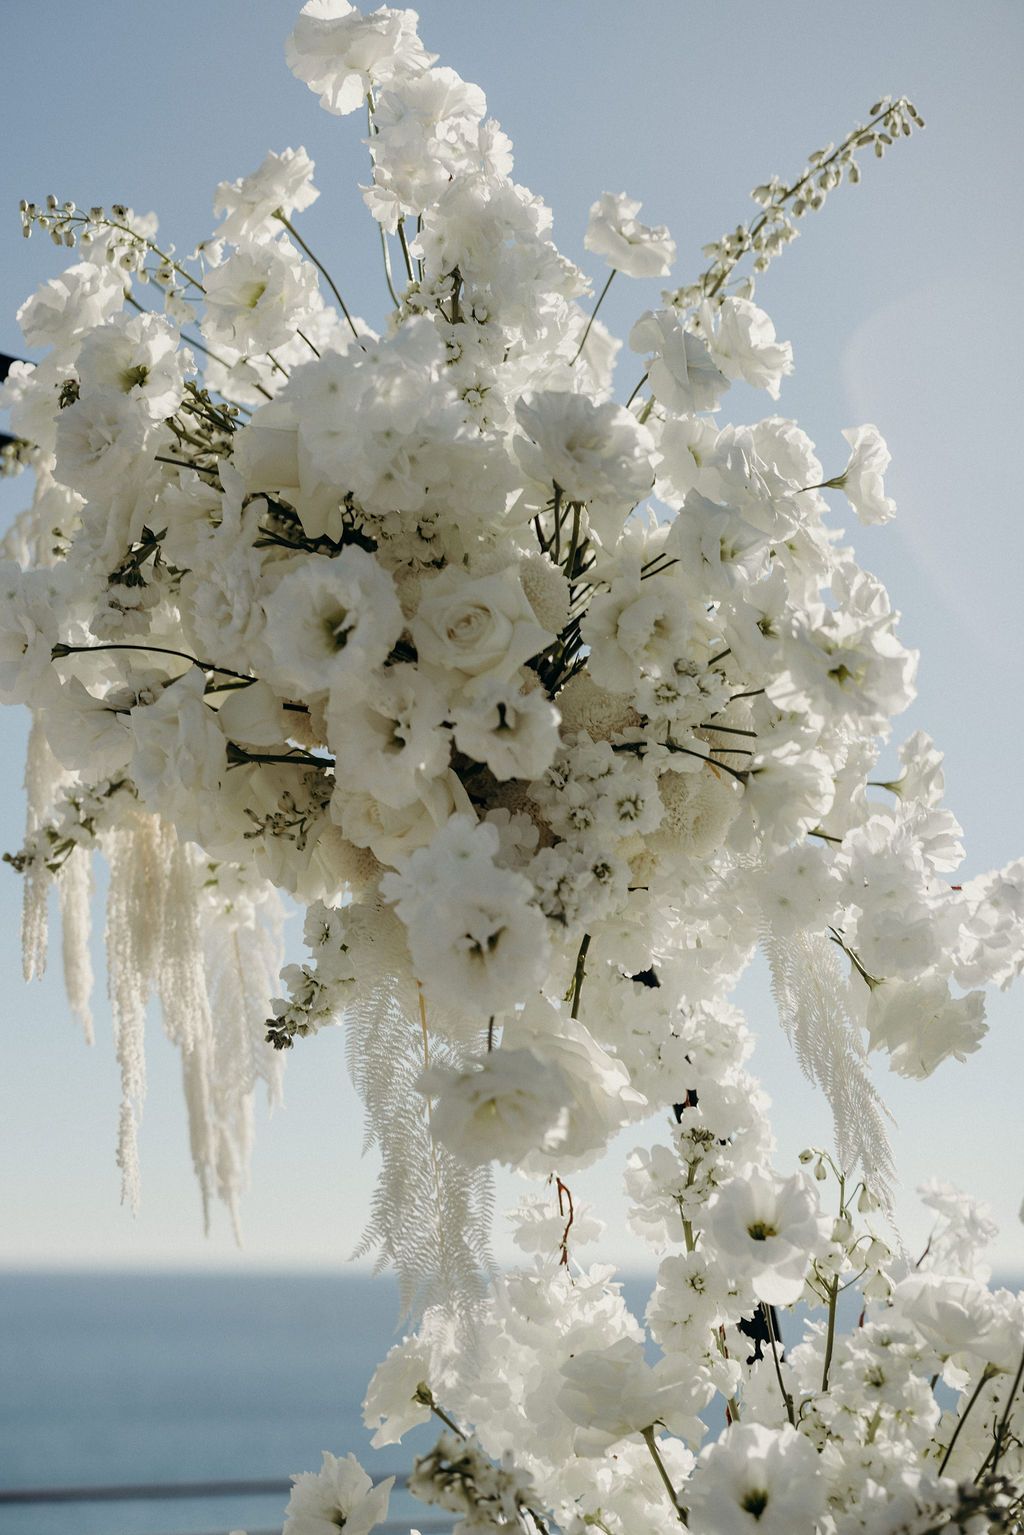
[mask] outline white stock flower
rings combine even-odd
[[[811,1261],[828,1239],[829,1225],[819,1212],[818,1200],[812,1186],[800,1173],[784,1179],[773,1173],[754,1169],[744,1176],[734,1177],[721,1188],[708,1207],[706,1227],[710,1248],[734,1277],[749,1283],[758,1299],[769,1304],[790,1305],[800,1298]]]
[[[720,398],[728,389],[728,381],[713,361],[706,343],[691,332],[684,330],[674,310],[668,309],[643,314],[630,331],[629,344],[633,351],[648,355],[647,372],[653,394],[669,411],[681,414],[717,409]]]
[[[532,901],[533,889],[526,877],[493,862],[499,841],[497,830],[489,824],[475,824],[465,815],[452,816],[428,845],[399,860],[399,872],[384,877],[380,889],[406,926],[415,973],[429,999],[458,998],[460,1009],[486,1017],[507,1011],[537,988],[545,971],[549,943],[545,919]]]
[[[948,982],[940,976],[928,976],[914,980],[887,979],[871,987],[865,1018],[870,1050],[885,1049],[891,1057],[890,1067],[901,1076],[920,1079],[930,1076],[942,1062],[951,1056],[960,1061],[978,1049],[986,1032],[984,993],[977,989],[960,998],[952,996]]]
[[[140,704],[131,710],[130,719],[133,748],[130,774],[146,804],[172,819],[186,815],[185,808],[191,798],[200,806],[207,797],[215,795],[227,770],[226,740],[218,725],[216,713],[204,701],[205,676],[195,666],[166,686],[153,703]]]
[[[643,224],[637,219],[642,204],[623,193],[618,195],[605,192],[591,207],[584,243],[586,249],[602,256],[613,269],[638,278],[668,275],[676,255],[676,246],[665,226],[652,227]]]
[[[515,440],[515,451],[525,471],[539,482],[556,485],[565,499],[596,506],[600,532],[613,541],[627,512],[651,490],[654,478],[651,466],[652,440],[632,414],[613,402],[596,403],[585,395],[560,391],[543,391],[516,403],[516,420],[527,438]]]
[[[826,1486],[819,1455],[809,1440],[788,1424],[779,1430],[744,1422],[732,1424],[716,1442],[703,1451],[685,1491],[689,1528],[703,1535],[799,1535],[812,1535],[825,1504]]]
[[[357,679],[358,687],[343,690],[331,699],[327,712],[328,742],[335,755],[335,775],[340,795],[359,790],[400,811],[420,799],[427,782],[446,772],[450,750],[450,736],[440,728],[447,712],[439,689],[410,664],[397,664]]]
[[[205,279],[205,312],[202,326],[204,337],[214,348],[223,347],[258,356],[290,343],[319,300],[316,270],[285,240],[274,240],[237,250],[207,272]]]
[[[386,1518],[390,1493],[395,1477],[387,1478],[375,1486],[352,1453],[341,1459],[324,1450],[319,1473],[306,1472],[293,1475],[293,1488],[285,1513],[284,1535],[334,1535],[342,1527],[351,1535],[369,1535],[369,1531]]]
[[[704,307],[704,326],[711,359],[728,380],[742,379],[753,387],[765,389],[773,400],[778,399],[782,377],[793,370],[792,344],[778,342],[773,324],[768,315],[749,300],[730,297],[724,299],[714,324],[709,305]]]

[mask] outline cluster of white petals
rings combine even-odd
[[[288,64],[331,114],[370,113],[368,207],[379,228],[395,305],[376,330],[352,313],[292,222],[317,196],[306,151],[287,148],[215,192],[216,231],[190,264],[157,246],[155,222],[126,210],[24,209],[83,258],[26,302],[18,316],[37,363],[14,365],[0,397],[37,480],[0,564],[0,699],[32,709],[27,841],[10,859],[24,876],[26,974],[45,964],[47,891],[59,891],[70,1001],[88,1020],[90,854],[107,857],[110,987],[123,1089],[119,1157],[129,1198],[137,1198],[145,1010],[152,994],[183,1057],[193,1156],[204,1196],[237,1207],[250,1151],[254,1091],[278,1091],[283,1049],[340,1025],[382,1168],[364,1248],[395,1267],[420,1330],[392,1349],[368,1389],[366,1423],[385,1445],[436,1412],[447,1432],[410,1479],[415,1494],[460,1517],[460,1530],[583,1530],[830,1535],[1005,1530],[1024,1475],[1020,1297],[985,1284],[986,1215],[954,1190],[926,1189],[937,1226],[926,1256],[912,1265],[890,1225],[892,1166],[870,1054],[905,1078],[924,1078],[981,1045],[986,985],[1007,986],[1024,968],[1024,861],[963,881],[959,824],[943,805],[942,755],[920,730],[885,764],[894,719],[912,702],[915,665],[884,587],[839,539],[825,491],[842,491],[864,523],[891,519],[885,442],[866,424],[822,450],[783,414],[732,426],[717,414],[736,380],[777,400],[794,358],[750,293],[709,281],[664,297],[632,326],[622,378],[583,271],[554,246],[550,210],[512,176],[512,150],[481,93],[423,48],[414,11],[308,0],[288,44]],[[836,1147],[777,1170],[766,1096],[746,1066],[753,1042],[731,995],[759,948],[768,959],[782,1022],[836,1116]],[[575,1256],[601,1229],[566,1183],[622,1130],[655,1119],[664,1133],[628,1158],[629,1225],[660,1265],[645,1318],[630,1314],[612,1269]],[[322,1471],[295,1480],[288,1535],[363,1534],[386,1515],[388,1489],[326,1452]],[[624,193],[595,201],[583,245],[627,278],[665,275],[676,246]],[[525,1265],[493,1278],[487,1249],[493,1163],[538,1182],[513,1218]],[[306,954],[281,967],[281,896],[304,908]],[[849,1288],[860,1327],[836,1326]]]

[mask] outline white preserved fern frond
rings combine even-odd
[[[417,1315],[432,1305],[446,1307],[465,1332],[471,1331],[474,1309],[485,1292],[486,1277],[494,1267],[489,1245],[493,1211],[493,1183],[490,1167],[471,1169],[458,1161],[432,1139],[427,1103],[414,1087],[425,1066],[420,992],[410,976],[407,953],[398,921],[394,918],[394,956],[382,955],[382,923],[376,924],[375,972],[380,978],[352,1000],[344,1012],[349,1070],[367,1111],[364,1149],[377,1148],[382,1162],[367,1228],[353,1256],[376,1253],[376,1272],[390,1266],[397,1272],[402,1317]],[[451,1036],[462,1032],[448,1021],[443,1033],[432,1028],[427,1015],[428,1052],[431,1065],[463,1067],[471,1046]],[[390,917],[381,914],[384,932]]]
[[[890,1212],[895,1171],[885,1123],[893,1120],[868,1074],[866,1054],[849,1006],[848,985],[829,941],[824,935],[803,932],[782,940],[766,924],[761,939],[771,972],[772,988],[782,1023],[807,1078],[823,1090],[833,1112],[837,1155],[840,1166],[849,1174],[859,1164],[872,1191]]]

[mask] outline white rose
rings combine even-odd
[[[420,661],[468,677],[483,677],[507,682],[523,663],[543,650],[555,637],[537,623],[515,567],[477,579],[451,566],[423,583],[419,607],[411,627]]]

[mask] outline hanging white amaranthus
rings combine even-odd
[[[707,249],[708,269],[634,324],[635,388],[612,395],[617,343],[582,302],[589,284],[551,242],[549,209],[512,178],[511,148],[479,91],[424,51],[413,12],[310,0],[287,47],[290,66],[332,113],[368,112],[373,214],[394,306],[378,333],[355,315],[293,221],[317,196],[306,152],[287,149],[216,193],[213,239],[185,261],[130,209],[23,204],[24,232],[40,227],[81,258],[23,305],[20,323],[40,362],[13,366],[3,394],[15,432],[6,457],[36,470],[34,499],[8,535],[0,583],[0,691],[34,711],[24,849],[26,974],[45,964],[47,887],[61,891],[69,995],[88,1028],[90,853],[107,856],[109,983],[124,1089],[119,1155],[128,1196],[137,1198],[145,1004],[155,991],[184,1061],[194,1160],[204,1193],[236,1203],[244,1182],[256,1082],[276,1092],[283,1048],[340,1024],[383,1167],[364,1247],[395,1268],[420,1330],[390,1352],[369,1386],[365,1416],[383,1445],[435,1413],[446,1431],[411,1486],[472,1529],[693,1529],[707,1535],[1008,1530],[1020,1508],[1022,1302],[983,1283],[987,1219],[955,1190],[927,1190],[937,1226],[925,1257],[910,1266],[884,1224],[892,1170],[870,1051],[910,1078],[977,1049],[984,1032],[982,986],[1010,983],[1024,962],[1024,863],[963,885],[958,825],[942,804],[941,756],[920,732],[902,746],[900,776],[881,783],[875,763],[913,689],[914,665],[885,592],[829,527],[827,491],[841,492],[863,522],[887,522],[886,448],[875,426],[851,428],[822,462],[797,424],[774,413],[750,427],[715,419],[735,379],[777,396],[793,356],[753,297],[753,280],[833,188],[921,120],[909,102],[883,100],[841,145],[816,152],[796,180],[759,186],[755,218]],[[835,1112],[836,1146],[775,1172],[766,1098],[744,1067],[751,1040],[729,994],[760,944],[768,955],[783,1025]],[[600,1224],[573,1200],[569,1180],[625,1125],[666,1117],[665,1141],[630,1158],[631,1225],[661,1259],[644,1326],[626,1310],[612,1270],[576,1261]],[[287,1530],[370,1529],[388,1502],[354,1462],[325,1454],[323,1470],[297,1479]],[[596,200],[584,244],[625,276],[668,276],[676,246],[626,195]],[[496,1160],[548,1185],[512,1216],[531,1266],[499,1278],[489,1274],[490,1168]],[[278,972],[280,892],[305,906],[307,958]],[[779,1311],[802,1301],[813,1308],[802,1341],[782,1355]],[[858,1284],[865,1312],[853,1335],[836,1330],[839,1294]]]

